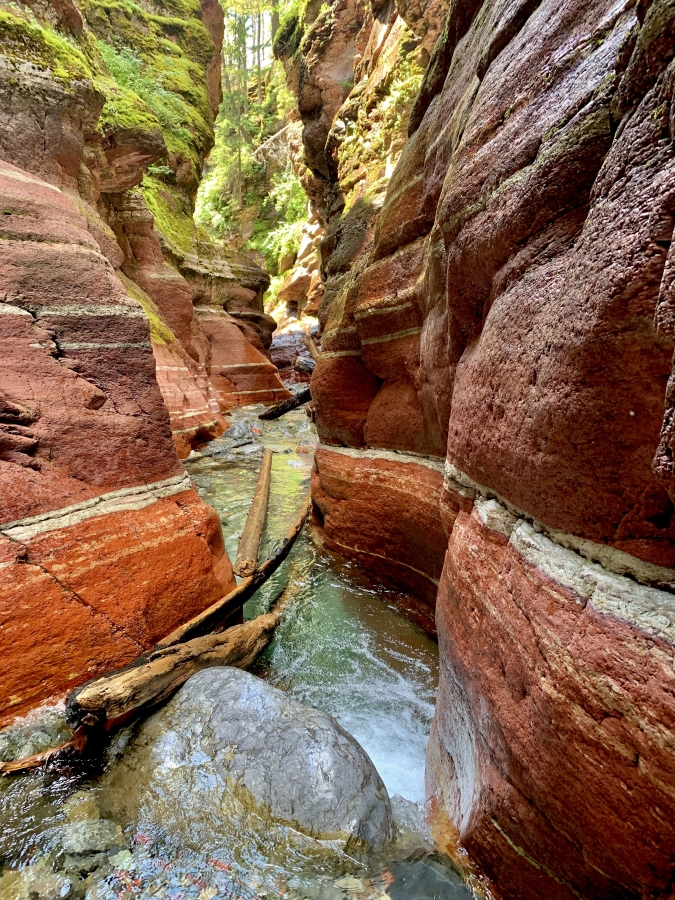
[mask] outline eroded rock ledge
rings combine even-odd
[[[544,530],[515,515],[505,504],[478,495],[473,502],[447,488],[444,501],[455,518],[436,604],[442,662],[437,711],[428,753],[428,787],[458,830],[459,839],[506,896],[609,897],[619,884],[629,897],[646,889],[667,897],[671,866],[673,795],[675,758],[673,690],[675,686],[675,596],[617,573],[560,544]],[[452,851],[456,834],[445,837]]]
[[[175,453],[168,414],[158,388],[148,323],[141,307],[131,299],[87,228],[87,222],[59,189],[4,163],[0,163],[0,191],[4,212],[0,226],[0,275],[5,293],[0,304],[1,377],[0,384],[0,614],[2,642],[0,724],[134,656],[229,589],[234,582],[216,513],[199,500]]]

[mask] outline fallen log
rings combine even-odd
[[[263,458],[252,504],[248,514],[245,526],[239,541],[237,555],[233,570],[235,574],[241,577],[246,577],[253,574],[257,566],[259,548],[266,517],[268,504],[273,452],[267,448],[263,454]]]
[[[187,642],[146,654],[124,668],[91,681],[70,694],[66,702],[66,722],[70,728],[79,728],[85,723],[90,727],[108,728],[145,712],[167,699],[191,676],[202,669],[212,666],[232,666],[247,669],[269,643],[283,611],[279,607],[250,621],[227,629],[221,633],[195,638]]]
[[[195,673],[210,666],[232,666],[247,669],[268,645],[291,594],[286,587],[275,600],[270,611],[248,622],[234,626],[218,634],[201,637],[166,649],[145,654],[124,667],[93,680],[72,692],[66,700],[66,724],[75,732],[70,740],[45,752],[17,760],[0,763],[0,774],[14,774],[65,760],[71,754],[82,756],[89,738],[95,733],[103,734],[155,707],[168,698]]]
[[[307,334],[305,343],[309,351],[312,358],[315,362],[319,360],[320,352],[311,336],[311,334]]]
[[[235,589],[198,615],[172,632],[156,645],[156,650],[172,646],[211,631],[242,606],[277,569],[286,558],[300,534],[311,509],[311,495],[308,495],[295,521],[284,538],[281,545],[273,555],[258,567],[252,575],[242,581]]]
[[[269,421],[279,418],[290,411],[303,405],[311,400],[310,388],[306,387],[299,391],[292,397],[279,403],[263,412],[257,417],[261,420]]]
[[[123,667],[89,681],[71,693],[66,700],[66,724],[74,733],[72,739],[59,746],[33,756],[0,764],[0,774],[14,774],[55,762],[75,752],[81,756],[92,737],[111,730],[156,706],[166,699],[194,673],[207,666],[224,665],[248,668],[269,642],[290,595],[287,587],[278,595],[270,611],[246,623],[233,626],[217,634],[205,634],[242,606],[285,560],[301,531],[311,509],[311,496],[307,496],[299,514],[276,553],[259,567],[232,592],[165,638],[155,648]]]

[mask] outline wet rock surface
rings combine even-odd
[[[124,758],[124,766],[141,766],[149,771],[146,803],[152,806],[152,797],[161,786],[162,802],[182,803],[189,793],[192,808],[199,802],[195,792],[208,804],[208,780],[220,779],[247,803],[252,801],[274,819],[291,824],[310,836],[360,844],[372,849],[380,847],[393,836],[392,815],[386,788],[365,752],[329,715],[291,700],[285,694],[249,673],[229,668],[215,668],[192,677],[166,707],[151,717],[140,729]]]
[[[256,673],[284,689],[293,699],[331,714],[364,747],[388,788],[395,821],[395,839],[374,853],[344,852],[344,842],[318,840],[260,813],[244,788],[241,801],[204,759],[192,767],[202,778],[176,802],[170,778],[152,781],[156,766],[150,754],[137,754],[133,765],[126,765],[126,749],[133,748],[134,728],[125,729],[113,738],[103,777],[49,771],[0,780],[0,850],[11,900],[15,900],[17,878],[33,880],[33,867],[39,864],[38,874],[57,876],[70,884],[70,900],[127,900],[131,897],[195,900],[388,900],[408,873],[430,865],[444,874],[443,891],[435,879],[428,884],[429,900],[453,898],[457,878],[447,860],[436,856],[424,817],[424,750],[431,721],[437,677],[437,645],[397,611],[398,593],[374,586],[370,577],[352,564],[323,550],[320,534],[310,527],[297,546],[293,572],[294,600],[277,643]],[[231,430],[208,447],[217,450],[233,431],[275,449],[269,522],[260,556],[266,556],[283,534],[307,490],[315,431],[301,409],[273,422],[258,422],[260,406],[233,412]],[[234,553],[258,476],[259,457],[228,453],[196,457],[187,465],[201,494],[221,512],[228,550]],[[58,708],[33,714],[7,734],[24,742],[38,732],[59,734],[62,723]],[[247,615],[264,612],[287,578],[282,572],[261,589]],[[123,843],[100,851],[100,836],[119,841],[117,826],[121,826]],[[68,853],[63,845],[76,835],[83,853]],[[416,880],[417,900],[428,897]]]
[[[65,708],[61,706],[38,711],[22,720],[15,721],[11,727],[0,731],[0,762],[13,760],[29,756],[42,752],[70,740],[71,734],[65,723]]]
[[[149,325],[141,305],[132,297],[89,231],[85,212],[56,187],[7,163],[0,162],[0,193],[4,210],[0,270],[4,293],[0,302],[0,339],[3,365],[0,375],[0,557],[4,572],[0,585],[0,675],[4,689],[0,698],[0,722],[5,723],[98,673],[126,662],[226,591],[232,579],[216,514],[198,499],[176,455],[170,432],[169,419],[156,379]]]

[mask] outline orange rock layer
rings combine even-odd
[[[0,278],[5,292],[0,307],[0,617],[0,725],[45,700],[67,691],[96,674],[133,658],[186,618],[198,613],[235,584],[216,512],[199,500],[174,451],[168,414],[157,384],[148,323],[141,306],[130,297],[77,210],[60,190],[12,166],[0,162],[0,192],[4,214],[0,222]]]

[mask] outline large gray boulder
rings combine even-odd
[[[146,720],[124,755],[124,766],[142,770],[147,814],[148,798],[161,798],[163,808],[172,816],[171,805],[189,815],[188,808],[199,808],[198,794],[204,791],[204,803],[212,803],[218,796],[223,814],[228,816],[223,788],[247,802],[248,806],[317,839],[340,840],[351,846],[361,844],[372,850],[380,847],[393,836],[392,814],[387,790],[369,757],[352,736],[327,714],[294,701],[283,692],[247,672],[233,668],[222,667],[205,670],[193,676],[166,706]]]

